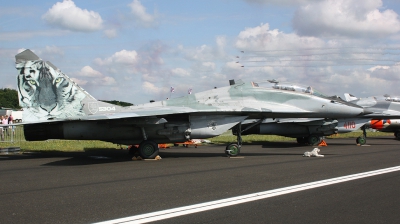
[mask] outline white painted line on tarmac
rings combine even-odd
[[[100,224],[133,223],[144,223],[156,221],[191,214],[234,205],[268,198],[301,191],[335,184],[349,181],[364,178],[388,173],[393,172],[400,171],[400,166],[361,173],[313,182],[297,185],[261,192],[219,200],[197,204],[149,213],[107,221],[97,223]]]

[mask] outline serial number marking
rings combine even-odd
[[[101,112],[108,111],[115,111],[115,107],[99,107],[99,111]]]
[[[347,129],[352,129],[356,128],[356,123],[353,121],[348,121],[350,122],[345,122],[344,124],[344,128]]]

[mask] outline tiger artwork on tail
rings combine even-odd
[[[23,117],[24,115],[24,121],[30,121],[45,120],[57,118],[65,118],[86,115],[83,111],[83,105],[81,102],[86,96],[83,92],[79,91],[77,85],[64,74],[54,68],[42,60],[37,60],[33,61],[25,61],[20,63],[16,66],[19,71],[18,80],[18,88],[19,102],[20,106],[24,108]]]

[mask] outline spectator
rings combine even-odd
[[[14,119],[13,118],[12,114],[10,114],[10,116],[8,118],[8,124],[13,124]]]
[[[8,118],[8,124],[13,124],[14,122],[14,120],[12,114],[10,114],[10,116]],[[14,125],[10,125],[9,128],[13,135],[15,135],[15,126]]]
[[[0,127],[0,133],[1,141],[4,141],[4,128],[2,127]],[[4,116],[1,116],[0,118],[1,120],[1,124],[3,122]]]
[[[4,125],[8,124],[8,115],[4,115],[6,116],[2,116],[2,124]],[[7,133],[8,126],[3,126],[4,135],[8,134]]]

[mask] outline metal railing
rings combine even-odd
[[[23,141],[25,141],[24,133],[22,125],[18,125],[10,124],[11,125],[7,126],[0,127],[0,142],[9,143],[15,143]]]

